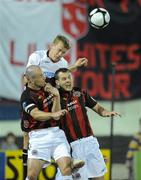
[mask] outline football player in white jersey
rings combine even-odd
[[[29,57],[27,65],[27,67],[31,65],[37,65],[41,68],[49,82],[53,85],[55,85],[54,75],[57,69],[58,70],[60,68],[67,68],[72,72],[76,71],[79,67],[86,66],[87,66],[88,60],[85,58],[78,58],[74,64],[73,66],[68,67],[68,63],[66,59],[64,57],[66,53],[71,47],[70,42],[65,36],[61,35],[57,35],[54,40],[52,44],[50,45],[48,50],[42,50],[33,52]],[[24,132],[23,139],[23,160],[25,175],[26,173],[27,164],[26,161],[27,157],[28,141],[28,133]],[[26,79],[24,76],[24,84],[26,84]]]
[[[50,78],[54,77],[54,73],[60,68],[67,68],[72,72],[76,70],[77,70],[77,68],[82,66],[86,66],[88,61],[86,58],[78,58],[74,64],[75,65],[71,65],[73,66],[68,67],[68,63],[64,56],[66,53],[71,47],[69,40],[64,36],[60,35],[57,35],[53,42],[50,46],[48,50],[42,50],[33,52],[29,57],[27,65],[27,67],[30,65],[39,65],[44,73],[46,77]]]

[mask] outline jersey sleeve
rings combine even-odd
[[[65,59],[66,63],[65,67],[66,66],[67,69],[69,67],[68,63]]]
[[[31,65],[39,65],[40,61],[39,55],[36,53],[32,53],[29,57],[28,62],[26,67],[29,67]]]
[[[69,66],[69,65],[66,59],[62,57],[63,65],[62,63],[63,67],[64,68],[68,68]]]
[[[90,108],[93,108],[97,103],[97,102],[94,98],[90,96],[88,92],[86,90],[84,91],[83,91],[85,98],[85,105]]]
[[[37,107],[37,106],[33,99],[24,94],[23,95],[21,98],[21,104],[23,111],[24,111],[29,114],[30,114],[30,113],[33,109]]]

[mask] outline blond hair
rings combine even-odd
[[[64,36],[62,35],[57,35],[53,42],[55,44],[56,44],[61,41],[66,49],[70,49],[71,47],[69,40]]]

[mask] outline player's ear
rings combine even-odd
[[[50,43],[48,46],[50,49],[55,46],[55,43]]]
[[[49,44],[48,46],[48,50],[50,50],[53,46],[53,44]]]
[[[60,85],[58,80],[55,80],[56,86],[58,88],[60,88]]]

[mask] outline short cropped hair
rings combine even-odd
[[[41,69],[39,66],[35,65],[31,65],[27,67],[25,74],[25,76],[27,79],[32,78],[34,77],[36,72],[35,71],[35,70],[40,69]]]
[[[58,75],[60,72],[67,73],[65,72],[70,72],[70,70],[66,68],[60,68],[55,72],[55,76],[54,76],[56,81],[57,80],[59,79]]]
[[[62,35],[57,35],[54,40],[53,43],[56,44],[60,41],[61,41],[66,49],[70,49],[71,47],[70,41],[64,36]]]

